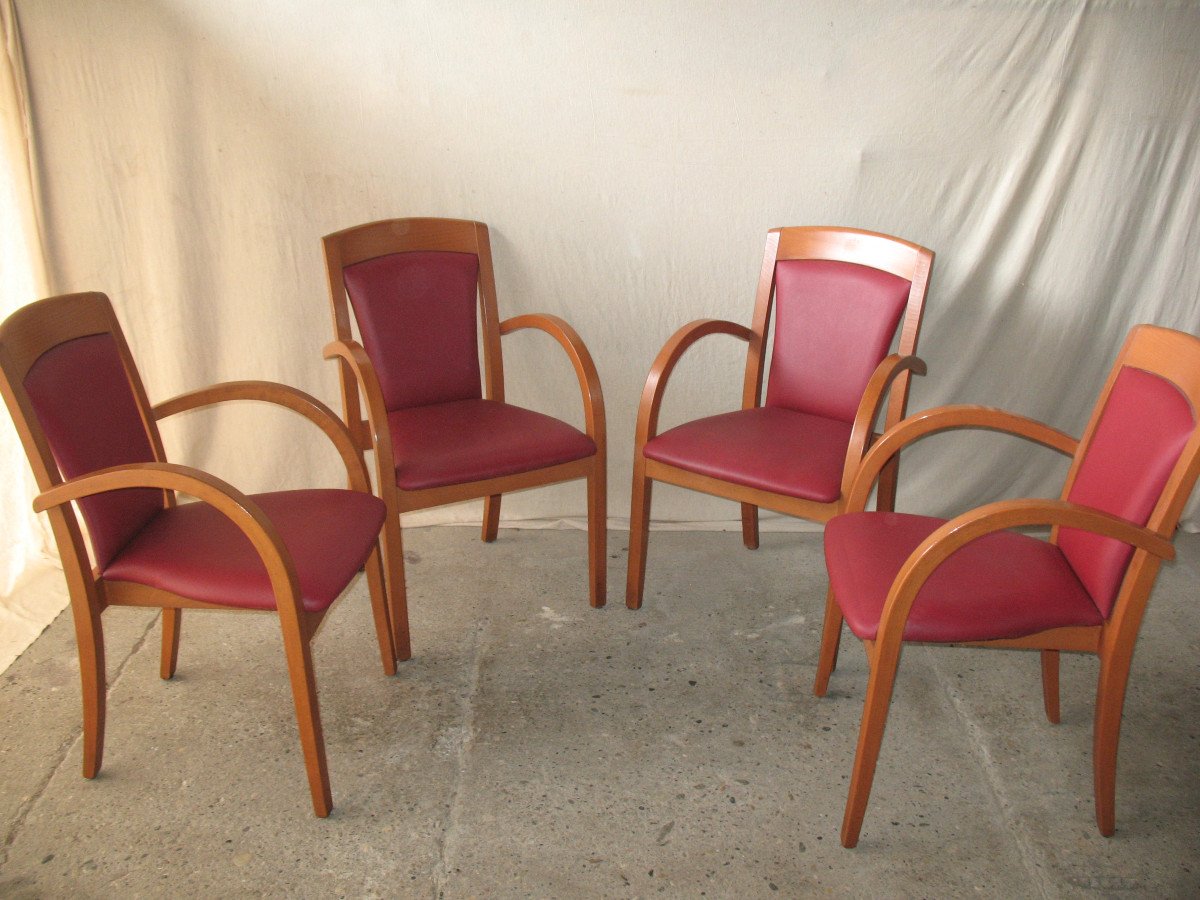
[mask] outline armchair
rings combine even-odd
[[[343,425],[324,404],[292,388],[265,382],[233,382],[196,391],[151,407],[108,297],[96,292],[49,298],[19,309],[0,326],[0,386],[40,488],[33,508],[49,515],[68,584],[79,652],[83,700],[83,775],[94,778],[101,768],[106,714],[105,653],[101,615],[111,606],[159,607],[162,611],[161,678],[170,679],[177,669],[183,609],[223,609],[274,612],[279,618],[314,813],[323,818],[333,809],[310,645],[324,617],[358,571],[366,569],[383,671],[394,675],[397,661],[378,543],[386,509],[370,492],[367,474]],[[346,465],[351,490],[315,489],[247,495],[210,474],[166,461],[156,422],[174,413],[230,399],[253,399],[280,404],[306,417],[329,437]],[[76,510],[80,513],[92,548],[86,547]],[[177,492],[200,502],[177,504]]]

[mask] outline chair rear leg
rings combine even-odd
[[[386,593],[389,606],[389,618],[396,661],[401,662],[411,658],[411,647],[407,604],[405,566],[401,527],[399,515],[390,512],[382,531],[382,558],[385,574]]]
[[[1097,825],[1102,835],[1111,836],[1115,830],[1115,789],[1117,756],[1123,707],[1132,655],[1131,647],[1128,653],[1102,654],[1097,698],[1093,740],[1094,787]]]
[[[759,549],[759,526],[758,507],[751,504],[741,503],[741,509],[742,529],[744,546],[748,549]]]
[[[1040,654],[1044,707],[1048,720],[1054,724],[1060,724],[1060,695],[1059,676],[1060,656],[1059,651],[1051,650],[1042,650]]]
[[[486,497],[484,501],[484,511],[482,527],[482,541],[487,542],[494,542],[497,537],[502,495],[497,494]]]
[[[640,447],[636,451],[632,487],[626,595],[626,604],[629,609],[638,609],[642,606],[645,578],[649,523],[652,494],[652,479],[645,476],[645,467]]]
[[[607,495],[606,462],[603,456],[598,456],[594,468],[587,481],[588,505],[588,546],[589,568],[590,603],[593,608],[603,607],[606,602],[607,574]]]
[[[94,778],[99,772],[102,764],[106,711],[106,662],[100,611],[84,602],[73,601],[72,605],[80,667],[83,719],[83,758],[82,773],[85,778]]]
[[[387,605],[388,600],[385,585],[385,580],[381,558],[380,543],[377,541],[365,565],[377,639],[385,673],[390,676],[396,673],[396,655],[389,611]]]
[[[162,635],[162,644],[160,660],[160,678],[164,680],[170,680],[176,672],[179,649],[182,609],[174,608],[164,608],[161,615]]]
[[[889,709],[899,656],[886,662],[878,657],[873,661],[867,688],[855,759],[841,833],[841,844],[847,848],[856,847],[869,798]]]
[[[283,621],[283,637],[299,732],[315,816],[322,818],[327,817],[332,809],[332,798],[310,644],[299,632],[298,628]]]
[[[830,677],[836,666],[839,651],[843,617],[837,604],[832,588],[827,591],[825,614],[818,662],[813,691],[816,696],[822,697],[826,694]]]

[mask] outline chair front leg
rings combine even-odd
[[[639,445],[635,451],[635,457],[632,486],[626,597],[626,604],[629,609],[639,609],[642,604],[645,578],[649,523],[652,494],[652,480],[645,475],[645,463]]]
[[[843,618],[831,587],[827,592],[825,614],[817,670],[813,690],[815,696],[822,697],[826,695],[829,679],[836,666],[839,650]]]
[[[497,494],[486,497],[484,501],[484,511],[482,527],[482,540],[489,543],[495,541],[497,537],[502,495]]]
[[[747,503],[741,503],[741,511],[742,529],[744,546],[748,549],[759,549],[759,524],[758,507]]]
[[[322,818],[327,817],[332,809],[332,798],[310,645],[295,622],[288,622],[281,616],[282,631],[299,732],[315,816]]]
[[[83,776],[90,779],[96,777],[102,764],[106,711],[106,671],[105,652],[100,610],[86,603],[73,601],[72,605],[80,667],[83,715]]]
[[[872,659],[855,759],[841,833],[841,844],[848,849],[857,845],[873,781],[890,704],[899,658],[899,647],[890,653],[881,653],[877,644],[875,650],[869,653]]]
[[[176,671],[178,658],[181,624],[182,610],[175,608],[164,608],[161,615],[162,635],[162,643],[160,661],[160,679],[167,680],[172,678]]]
[[[588,546],[590,603],[593,608],[602,608],[606,602],[607,574],[607,494],[606,459],[602,453],[595,458],[593,469],[587,480],[588,512]]]
[[[1055,650],[1042,650],[1040,653],[1044,708],[1048,719],[1053,724],[1060,724],[1060,697],[1059,678],[1060,652]]]
[[[390,676],[396,673],[396,654],[384,574],[379,540],[377,540],[365,566],[377,639],[385,673]]]

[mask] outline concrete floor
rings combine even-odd
[[[77,665],[67,612],[0,678],[0,894],[7,897],[328,896],[438,897],[1141,896],[1200,896],[1200,611],[1200,536],[1180,535],[1181,559],[1164,572],[1147,616],[1126,706],[1118,785],[1118,832],[1104,840],[1094,826],[1089,740],[1096,660],[1072,656],[1063,663],[1063,724],[1054,728],[1043,719],[1035,654],[912,646],[906,653],[861,844],[853,852],[839,847],[838,832],[865,683],[863,650],[849,639],[828,698],[810,694],[825,585],[819,534],[766,534],[760,551],[747,553],[734,533],[654,533],[645,605],[636,613],[622,605],[625,533],[612,533],[610,607],[596,612],[585,604],[583,535],[577,532],[504,530],[496,545],[480,544],[473,528],[406,531],[415,655],[394,678],[381,674],[362,581],[340,602],[314,646],[336,810],[323,822],[312,815],[276,625],[272,616],[188,614],[177,679],[159,681],[157,614],[118,608],[105,615],[111,676],[105,769],[94,782],[81,778]]]

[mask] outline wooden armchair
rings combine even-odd
[[[49,514],[67,580],[79,651],[83,699],[83,775],[90,779],[99,773],[103,754],[106,688],[102,613],[113,605],[162,608],[161,678],[172,678],[178,662],[182,609],[225,609],[275,612],[279,618],[314,811],[327,817],[332,801],[310,644],[329,609],[359,570],[366,568],[380,653],[386,674],[396,673],[396,659],[378,542],[385,516],[385,506],[370,493],[367,474],[343,425],[326,406],[296,389],[265,382],[232,382],[185,394],[151,408],[108,297],[94,292],[49,298],[18,310],[0,326],[0,387],[24,445],[40,491],[33,508]],[[306,490],[247,495],[209,473],[166,462],[156,422],[178,412],[236,398],[278,403],[308,418],[333,442],[346,466],[352,490]],[[82,514],[92,549],[90,558],[74,507]],[[191,496],[200,502],[177,505],[175,493]]]
[[[604,606],[606,571],[606,454],[604,404],[597,372],[585,344],[564,320],[550,315],[523,315],[499,322],[488,229],[482,222],[412,217],[380,221],[343,230],[323,238],[336,340],[325,347],[325,357],[339,360],[344,416],[360,458],[373,451],[378,489],[388,509],[386,550],[391,594],[404,609],[405,593],[400,517],[402,513],[484,497],[483,541],[496,540],[502,493],[583,478],[587,480],[589,580],[591,606]],[[501,336],[527,328],[542,330],[559,343],[573,365],[582,395],[585,433],[561,421],[505,402]],[[402,658],[408,655],[407,613],[399,612],[396,641]],[[483,385],[478,349],[482,333]],[[362,341],[355,340],[351,322],[357,324]]]
[[[1200,471],[1200,338],[1152,326],[1137,326],[1126,340],[1081,439],[1015,414],[976,406],[951,406],[924,411],[891,428],[868,453],[849,493],[846,513],[828,522],[824,538],[830,585],[814,692],[823,697],[836,662],[842,622],[866,645],[870,674],[841,838],[844,847],[856,846],[868,801],[902,646],[907,641],[1040,650],[1045,711],[1051,723],[1059,722],[1059,653],[1065,651],[1096,653],[1100,659],[1093,740],[1096,819],[1103,836],[1114,833],[1116,759],[1123,705],[1132,655],[1144,611],[1162,560],[1173,559],[1172,536]],[[985,428],[1025,438],[1073,457],[1060,500],[1024,499],[993,502],[949,520],[890,512],[864,512],[870,491],[883,468],[907,445],[932,433],[961,428]],[[1006,529],[1050,525],[1049,542]]]
[[[645,384],[638,415],[635,438],[626,601],[628,608],[640,608],[644,588],[652,483],[657,480],[740,502],[745,547],[757,548],[759,506],[822,523],[841,511],[854,471],[874,436],[875,422],[887,398],[886,427],[904,416],[911,373],[925,374],[925,365],[915,355],[933,252],[891,236],[839,227],[792,227],[769,231],[751,327],[710,319],[694,321],[675,333],[658,354]],[[659,413],[669,377],[682,355],[701,338],[723,333],[748,343],[741,410],[692,421],[658,435]],[[894,464],[882,475],[878,504],[884,510],[894,503],[897,470]],[[775,333],[765,403],[762,398],[769,330],[774,307]],[[899,329],[898,352],[887,354]]]

